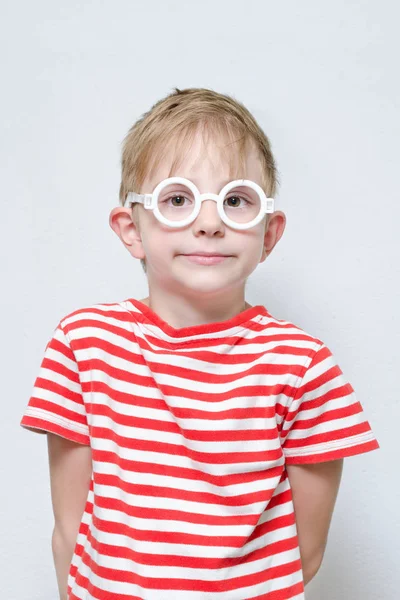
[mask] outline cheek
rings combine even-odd
[[[251,265],[253,269],[258,265],[263,255],[265,239],[264,233],[265,233],[264,227],[260,229],[253,232],[248,232],[246,236],[244,236],[240,243],[240,250],[245,259],[246,264]]]
[[[179,244],[172,232],[164,230],[159,227],[147,227],[145,232],[142,233],[142,243],[145,254],[155,259],[159,262],[165,260],[170,260],[171,256],[179,252]]]
[[[264,245],[264,228],[256,227],[247,231],[240,232],[235,241],[236,247],[241,251],[245,251],[252,255],[262,249]]]

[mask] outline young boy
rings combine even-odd
[[[245,301],[245,283],[258,264],[264,261],[285,232],[285,213],[273,210],[278,178],[269,140],[248,110],[233,98],[205,89],[177,90],[154,105],[130,130],[124,142],[120,196],[122,206],[112,209],[109,223],[133,258],[140,259],[148,279],[149,297],[80,308],[61,318],[49,342],[21,425],[36,432],[47,432],[52,500],[55,519],[52,546],[61,600],[269,600],[304,599],[304,587],[321,565],[341,476],[343,458],[379,448],[353,389],[326,344],[290,322],[276,318],[261,304],[252,306]]]

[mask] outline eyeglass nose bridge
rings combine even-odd
[[[218,202],[219,198],[219,196],[218,194],[210,193],[202,193],[204,194],[199,194],[198,197],[201,203],[205,200],[210,199],[216,201],[214,202]]]

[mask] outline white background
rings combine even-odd
[[[399,139],[399,7],[396,1],[209,1],[95,1],[1,1],[1,43],[1,258],[2,304],[1,535],[0,539],[1,597],[5,600],[56,600],[57,588],[50,543],[53,521],[48,473],[46,438],[19,427],[47,343],[62,315],[88,304],[146,297],[147,283],[139,262],[132,259],[108,225],[109,212],[118,204],[120,145],[130,126],[159,99],[178,87],[207,87],[232,95],[251,110],[271,140],[282,183],[275,205],[287,215],[287,230],[269,258],[257,268],[249,281],[247,299],[252,304],[263,303],[275,317],[291,321],[328,344],[353,387],[382,448],[347,460],[322,568],[306,590],[306,600],[397,600],[399,587],[399,391]]]

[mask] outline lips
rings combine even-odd
[[[222,257],[231,256],[229,255],[219,253],[211,252],[207,252],[197,251],[199,252],[195,252],[186,254],[183,255],[190,256],[201,256],[218,257]]]
[[[230,257],[226,255],[213,255],[201,254],[203,255],[195,254],[189,254],[187,255],[181,255],[185,258],[192,263],[203,265],[212,265],[221,263],[225,262],[225,259]]]

